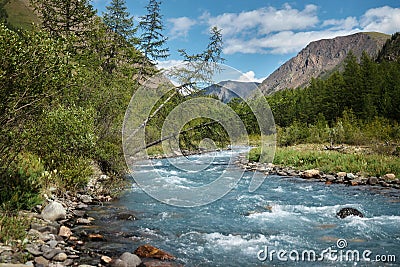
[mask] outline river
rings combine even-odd
[[[207,205],[187,208],[173,206],[157,201],[144,192],[135,182],[121,197],[103,212],[97,210],[91,214],[97,218],[99,226],[108,230],[107,245],[102,244],[102,249],[121,252],[132,251],[140,245],[148,243],[176,256],[178,262],[188,266],[332,266],[394,266],[400,262],[400,202],[398,192],[391,189],[368,187],[350,187],[342,185],[327,185],[298,178],[284,178],[276,176],[268,176],[259,188],[253,192],[248,191],[253,172],[245,172],[243,176],[229,193],[220,199]],[[223,171],[242,173],[243,170],[228,162],[237,155],[238,151],[225,151],[199,155],[195,155],[188,157],[192,164],[200,165],[206,161],[208,167],[198,172],[181,171],[172,164],[188,160],[183,158],[155,160],[151,171],[145,167],[134,170],[136,175],[144,175],[150,171],[160,172],[165,182],[184,187],[200,186],[211,182]],[[365,214],[364,218],[351,216],[340,220],[335,214],[343,207],[353,207]],[[133,211],[139,220],[116,220],[108,214],[123,210]],[[386,260],[385,264],[376,260]]]

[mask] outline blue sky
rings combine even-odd
[[[312,41],[346,35],[362,31],[376,31],[392,34],[400,30],[400,0],[372,0],[300,1],[232,0],[163,0],[161,6],[161,12],[163,16],[165,29],[164,35],[169,38],[167,45],[170,50],[170,57],[159,65],[167,67],[180,61],[178,49],[186,49],[188,53],[198,53],[203,51],[208,43],[209,31],[210,27],[215,26],[219,27],[222,31],[224,43],[223,51],[224,63],[244,73],[245,77],[253,81],[261,81]],[[127,6],[131,14],[137,19],[146,13],[145,7],[149,0],[127,0]],[[111,0],[95,0],[92,2],[100,15]]]

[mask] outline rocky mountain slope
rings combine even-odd
[[[340,68],[343,64],[344,60],[351,50],[355,56],[360,57],[363,51],[375,58],[382,47],[390,36],[385,34],[373,32],[374,33],[358,33],[347,36],[343,36],[330,39],[324,39],[312,42],[294,57],[281,66],[266,79],[262,83],[260,87],[264,94],[268,95],[286,88],[295,88],[307,86],[313,76],[315,78],[325,76]]]
[[[254,90],[260,85],[259,83],[249,82],[227,81],[223,81],[205,88],[203,92],[208,95],[214,95],[220,100],[225,103],[229,102],[232,98],[245,98],[249,97]]]

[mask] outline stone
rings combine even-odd
[[[88,236],[88,240],[89,239],[92,241],[103,241],[105,240],[103,236],[101,234],[97,234],[91,233],[92,234],[88,234],[87,238]]]
[[[43,209],[41,214],[43,219],[54,221],[61,220],[66,218],[66,211],[62,204],[58,202],[54,201],[50,203]]]
[[[37,267],[38,265],[41,266],[47,267],[49,264],[49,260],[46,259],[42,256],[38,257],[35,257],[34,261]]]
[[[101,262],[105,263],[106,264],[110,264],[112,262],[112,258],[111,258],[107,256],[103,255],[102,257],[101,255]]]
[[[356,178],[354,174],[350,173],[347,173],[345,177],[346,180],[354,180]]]
[[[73,265],[74,262],[73,259],[66,259],[63,263],[64,266],[68,266]]]
[[[379,183],[379,179],[376,177],[369,177],[367,181],[367,184],[370,185],[375,185]]]
[[[56,248],[57,244],[58,246],[58,242],[55,240],[49,240],[51,241],[47,242],[47,245],[49,245],[49,247],[53,249]]]
[[[121,213],[117,214],[116,218],[119,220],[129,220],[133,221],[138,219],[137,218],[136,216],[133,212],[127,211],[123,211],[125,212],[119,212]]]
[[[71,238],[69,237],[73,234],[72,233],[71,229],[65,226],[61,226],[60,229],[60,230],[58,235],[62,237],[69,238]]]
[[[53,257],[54,257],[58,254],[63,252],[62,250],[58,249],[53,249],[51,250],[50,250],[44,253],[43,256],[44,257],[49,260],[53,259]]]
[[[80,199],[83,203],[88,204],[92,202],[93,200],[91,196],[87,195],[82,195],[81,194]]]
[[[82,225],[86,225],[91,224],[91,220],[90,219],[82,218],[78,218],[76,221],[76,223]]]
[[[174,256],[155,247],[148,244],[146,244],[137,248],[134,253],[140,257],[145,258],[154,258],[164,260],[171,260],[176,258]]]
[[[63,262],[66,260],[67,260],[68,257],[67,254],[66,254],[62,252],[54,256],[52,260],[56,261]]]
[[[327,181],[326,180],[325,185],[331,185],[333,183],[331,181]]]
[[[120,259],[118,259],[114,261],[111,266],[114,267],[128,267],[127,263],[124,261]]]
[[[313,178],[318,178],[322,177],[320,175],[320,171],[315,169],[312,169],[304,171],[301,175],[302,178],[308,178],[306,179]]]
[[[337,175],[339,177],[343,177],[343,178],[348,174],[345,172],[338,172]]]
[[[329,175],[326,175],[325,179],[327,180],[325,181],[332,182],[336,180],[336,179],[334,175],[332,175],[328,174]]]
[[[364,216],[361,212],[354,208],[349,207],[345,208],[342,208],[338,213],[337,211],[337,216],[343,219],[349,216],[357,216],[363,218],[361,217],[365,217]]]
[[[130,252],[126,252],[122,254],[119,259],[123,261],[127,264],[127,267],[134,267],[139,266],[142,262],[140,258],[137,255],[129,253]]]
[[[349,183],[351,186],[355,186],[359,185],[359,180],[354,179],[354,180],[349,181]]]
[[[143,264],[147,267],[182,267],[184,266],[175,262],[167,261],[154,260],[150,260],[148,261],[147,261]]]
[[[386,173],[383,177],[384,180],[389,181],[395,180],[396,178],[395,174],[391,173],[387,174]]]
[[[39,247],[33,244],[28,244],[25,248],[25,250],[29,252],[29,253],[35,257],[42,256],[43,254],[43,252],[39,250]]]

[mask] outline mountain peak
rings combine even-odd
[[[286,62],[270,75],[267,79],[263,81],[260,87],[264,94],[270,94],[288,88],[295,88],[307,86],[312,78],[322,77],[329,74],[338,69],[342,66],[346,57],[351,50],[356,57],[360,57],[364,51],[370,56],[375,58],[386,41],[390,36],[382,33],[372,32],[361,32],[346,36],[341,36],[330,39],[323,39],[312,42],[299,52],[297,55]]]

